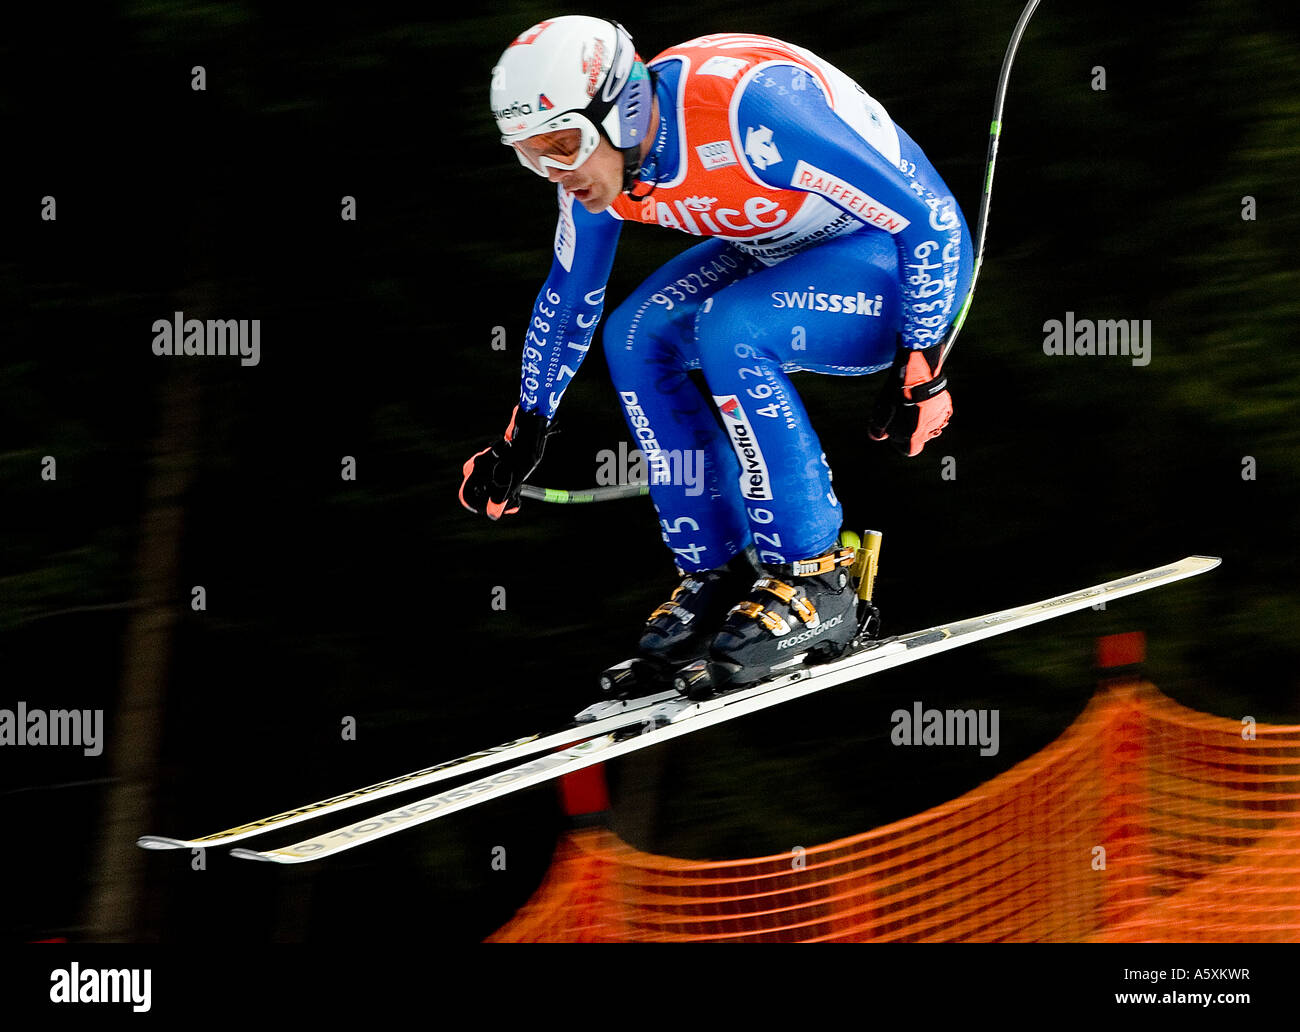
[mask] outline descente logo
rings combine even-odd
[[[151,1007],[151,969],[83,969],[74,961],[69,968],[58,968],[51,972],[50,1000],[55,1003],[131,1003],[133,1012],[146,1013]]]

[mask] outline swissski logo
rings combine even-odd
[[[712,397],[723,418],[723,422],[741,467],[739,486],[744,497],[751,500],[769,500],[773,497],[770,488],[770,478],[763,454],[754,435],[752,426],[736,395]]]

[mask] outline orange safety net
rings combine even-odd
[[[605,829],[587,829],[565,836],[543,884],[517,915],[488,941],[782,941],[968,942],[1011,941],[1235,942],[1300,941],[1300,725],[1251,725],[1182,708],[1145,682],[1125,681],[1104,686],[1077,720],[1048,748],[959,798],[901,821],[794,854],[720,862],[683,861],[636,851]]]

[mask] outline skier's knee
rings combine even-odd
[[[710,369],[732,368],[740,362],[760,357],[768,357],[765,345],[766,330],[762,318],[762,312],[753,306],[734,302],[722,295],[711,299],[713,303],[702,306],[696,318],[695,328],[702,368],[707,376]]]
[[[635,344],[635,311],[629,301],[625,301],[605,317],[602,333],[603,345],[611,377],[616,386],[629,378],[632,363],[638,363]]]

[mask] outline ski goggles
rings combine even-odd
[[[513,148],[521,164],[544,177],[549,177],[548,169],[554,168],[563,172],[573,171],[582,165],[598,148],[601,137],[595,125],[578,112],[569,112],[542,125],[537,132],[521,139],[502,135],[501,142]]]

